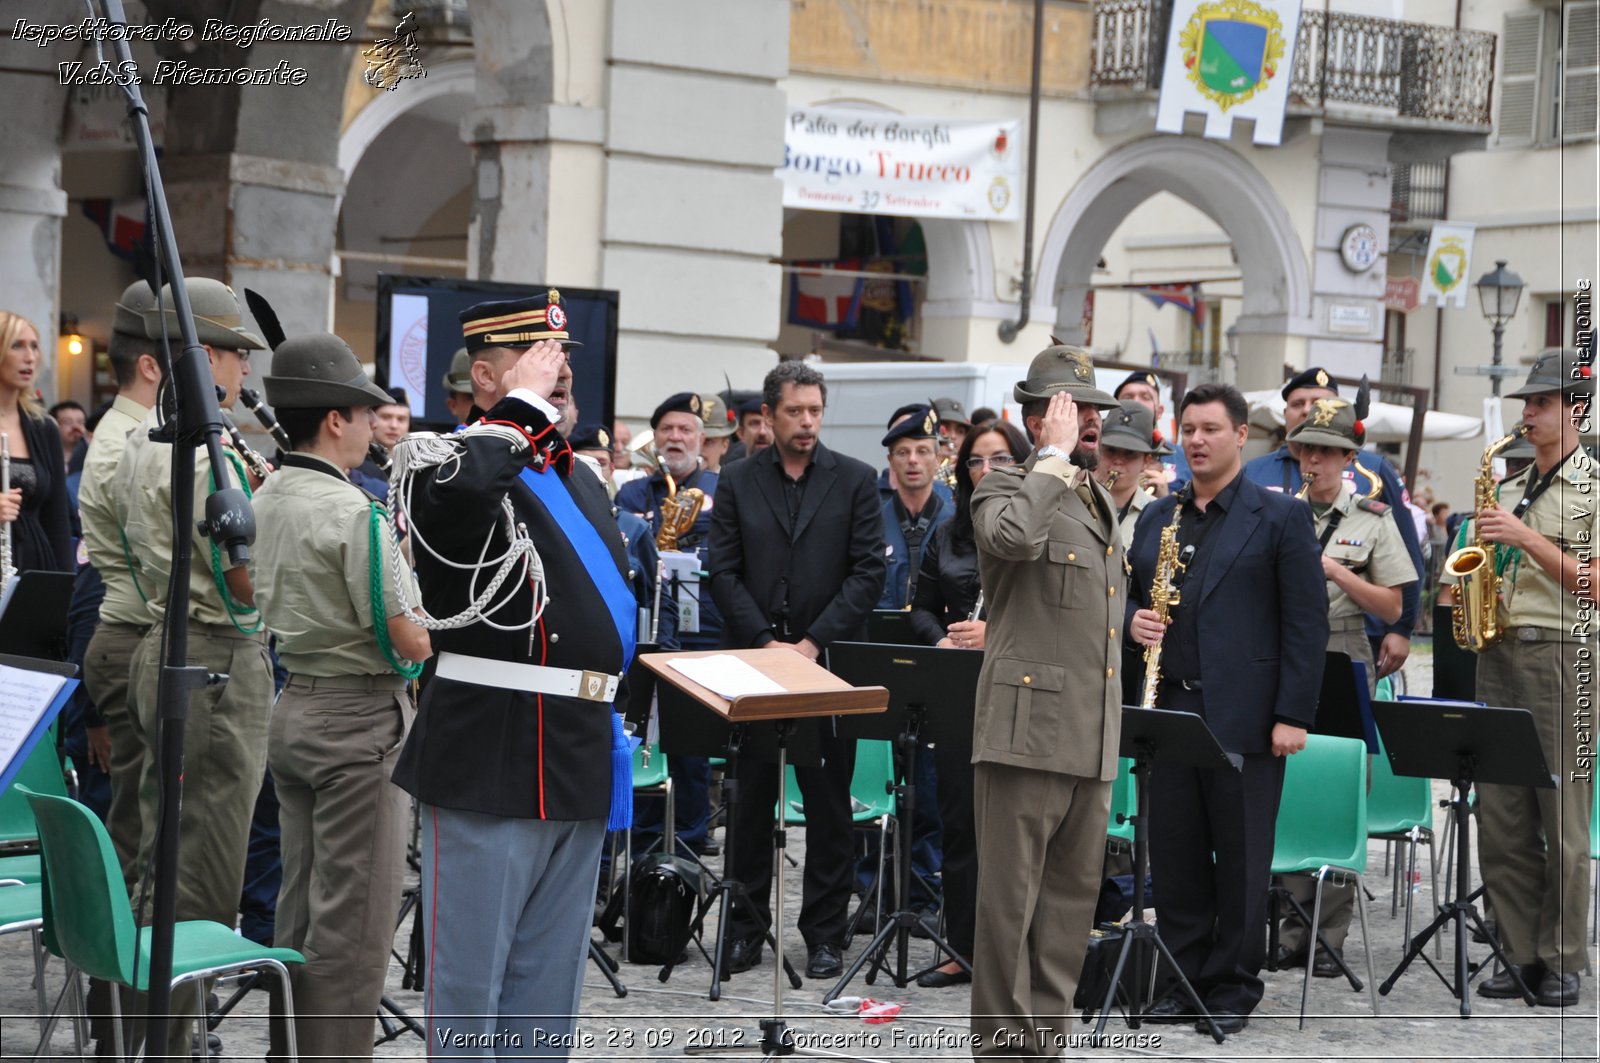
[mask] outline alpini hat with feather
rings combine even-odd
[[[1014,400],[1021,403],[1050,398],[1059,391],[1066,391],[1080,404],[1107,410],[1120,408],[1120,401],[1096,387],[1093,361],[1087,351],[1067,345],[1057,345],[1046,348],[1033,358],[1025,380],[1017,382],[1014,388]]]
[[[264,378],[267,401],[277,408],[303,409],[382,406],[394,403],[392,395],[369,381],[356,355],[342,339],[333,334],[315,333],[286,340],[274,350],[271,372]]]

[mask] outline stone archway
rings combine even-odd
[[[1195,137],[1157,136],[1131,142],[1108,153],[1077,182],[1056,213],[1043,246],[1038,289],[1042,300],[1052,298],[1058,310],[1057,335],[1068,343],[1082,342],[1081,322],[1064,308],[1081,308],[1096,264],[1108,239],[1134,209],[1158,192],[1168,192],[1188,202],[1216,222],[1233,240],[1243,280],[1243,306],[1237,325],[1240,387],[1264,386],[1280,379],[1291,338],[1311,333],[1312,289],[1308,256],[1288,212],[1264,176],[1244,158],[1227,147]]]

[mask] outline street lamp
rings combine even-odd
[[[1491,321],[1493,330],[1493,357],[1492,394],[1498,398],[1501,392],[1501,378],[1497,371],[1502,363],[1502,340],[1505,322],[1514,315],[1525,285],[1519,276],[1507,270],[1505,260],[1497,260],[1495,269],[1475,282],[1484,315]]]

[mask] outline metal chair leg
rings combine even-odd
[[[41,1034],[43,1034],[48,1006],[45,985],[46,958],[41,929],[35,928],[30,933],[34,960],[36,997],[39,1010],[39,1022]]]
[[[1305,1026],[1314,961],[1317,950],[1317,935],[1320,928],[1320,912],[1322,903],[1323,889],[1329,869],[1328,865],[1323,865],[1316,873],[1316,880],[1312,918],[1308,933],[1306,963],[1302,991],[1302,1000],[1299,1019],[1299,1029],[1303,1030]]]
[[[1379,1015],[1379,1007],[1377,993],[1377,982],[1375,976],[1372,954],[1371,938],[1369,933],[1364,885],[1360,873],[1348,872],[1354,875],[1356,883],[1356,895],[1368,975],[1367,986],[1374,1017]]]

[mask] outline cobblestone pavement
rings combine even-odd
[[[1147,1026],[1134,1032],[1118,1017],[1108,1027],[1108,1044],[1088,1046],[1089,1025],[1061,1031],[1071,1055],[1102,1059],[1347,1060],[1388,1059],[1597,1059],[1600,1040],[1594,979],[1585,977],[1579,1006],[1566,1009],[1529,1008],[1520,1003],[1472,998],[1472,1017],[1464,1022],[1448,989],[1419,960],[1380,1001],[1381,1015],[1373,1018],[1368,995],[1341,981],[1314,979],[1305,1030],[1297,1029],[1302,978],[1298,970],[1265,974],[1266,996],[1247,1029],[1219,1045],[1183,1026]],[[622,965],[628,995],[619,999],[591,963],[586,980],[574,1060],[678,1057],[689,1047],[728,1046],[740,1057],[758,1056],[759,1021],[774,1014],[771,950],[760,966],[725,983],[720,1001],[708,1002],[710,965],[695,951],[664,985],[653,966]],[[897,1020],[876,1025],[830,1011],[819,1004],[830,983],[809,981],[798,992],[785,988],[784,1013],[801,1044],[879,1060],[968,1056],[969,987],[896,989],[887,976],[868,987],[858,976],[845,995],[904,1003]],[[26,1058],[37,1042],[32,965],[26,935],[0,937],[0,1056]],[[1382,842],[1369,848],[1369,920],[1374,964],[1380,983],[1403,956],[1402,921],[1389,915],[1392,892]],[[265,1052],[265,993],[253,991],[219,1029],[225,1059],[260,1060]],[[799,875],[790,871],[785,951],[803,969],[804,946],[792,923],[798,906]],[[425,1041],[409,1032],[376,1049],[379,1059],[426,1059]],[[1417,692],[1431,687],[1431,661],[1424,641],[1406,668],[1409,687]],[[422,1015],[420,993],[400,988],[400,964],[390,966],[390,997],[414,1017]],[[1360,924],[1355,925],[1346,946],[1346,958],[1365,980]],[[910,949],[913,972],[931,961],[931,945],[918,941]],[[71,1033],[60,1029],[52,1041],[57,1057],[73,1054]],[[52,1000],[61,985],[61,965],[54,960],[46,978]],[[1432,892],[1423,873],[1417,913],[1427,912]],[[396,949],[404,956],[410,936],[410,920],[397,932]],[[803,834],[790,832],[791,852],[803,862]],[[1488,958],[1488,947],[1473,944],[1468,953],[1474,962]],[[1453,946],[1446,943],[1442,967],[1449,972]],[[847,961],[868,941],[858,936]]]

